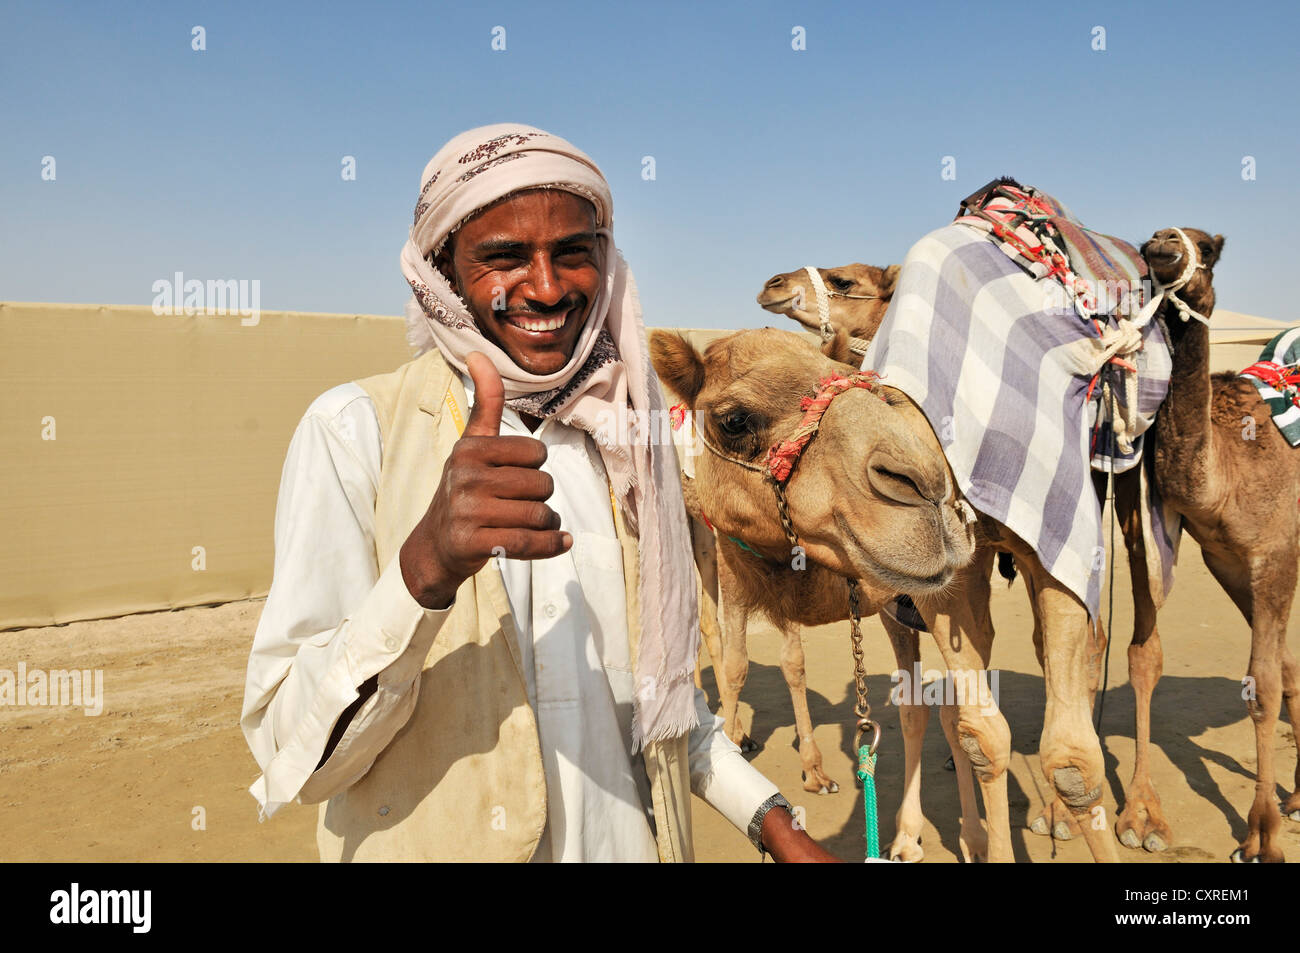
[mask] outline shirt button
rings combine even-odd
[[[384,644],[385,649],[389,652],[396,652],[398,648],[398,640],[391,636],[387,636],[385,639]]]
[[[544,614],[549,618],[554,618],[557,614],[557,607],[552,603],[547,603],[544,607]]]

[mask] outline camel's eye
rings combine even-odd
[[[1212,256],[1213,252],[1213,248],[1208,244],[1202,243],[1198,245],[1200,257],[1202,261],[1206,260]]]
[[[719,424],[724,433],[730,437],[738,437],[747,432],[750,414],[739,409],[728,413],[720,419]]]
[[[852,280],[836,276],[830,276],[830,282],[835,289],[839,291],[846,291],[852,288],[853,284]]]

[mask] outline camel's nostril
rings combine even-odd
[[[785,280],[784,275],[777,275],[772,278],[766,283],[765,288],[770,289],[776,288],[784,284]]]
[[[879,494],[897,502],[915,505],[937,502],[942,496],[918,469],[886,454],[877,453],[868,463],[868,481]]]

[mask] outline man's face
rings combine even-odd
[[[590,202],[566,190],[527,190],[484,210],[459,228],[436,262],[468,306],[482,334],[507,353],[521,369],[541,376],[561,370],[569,361],[601,286],[595,211]]]

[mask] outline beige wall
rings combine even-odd
[[[397,367],[411,356],[400,317],[264,312],[256,325],[244,326],[238,316],[155,316],[149,307],[0,303],[0,620],[0,628],[37,625],[238,599],[266,593],[272,571],[274,506],[285,452],[295,425],[313,398],[332,385]],[[194,548],[202,546],[206,568],[196,571]]]

